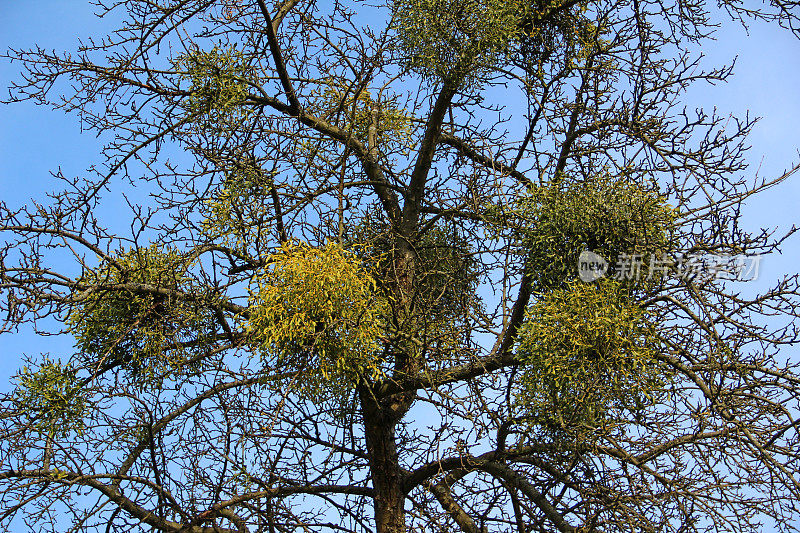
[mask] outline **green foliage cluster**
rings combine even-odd
[[[654,328],[648,321],[647,313],[631,299],[624,287],[616,280],[602,279],[595,283],[574,282],[551,292],[529,306],[525,323],[519,331],[517,355],[524,367],[516,400],[528,423],[541,429],[575,433],[611,430],[616,420],[624,424],[629,415],[652,405],[669,373],[657,362],[658,342]]]
[[[383,154],[408,150],[414,137],[414,130],[410,115],[396,105],[395,101],[375,101],[369,90],[364,89],[356,94],[352,89],[328,80],[324,87],[310,96],[308,109],[312,114],[322,117],[328,122],[333,123],[350,132],[364,144],[368,143],[369,127],[375,122],[375,140]],[[373,109],[377,115],[373,118]]]
[[[528,72],[539,72],[543,62],[554,56],[560,58],[568,65],[573,67],[585,60],[589,55],[603,40],[603,35],[607,30],[602,22],[587,14],[591,4],[584,0],[575,2],[571,0],[534,0],[527,3],[528,7],[521,19],[521,32],[518,49],[510,60],[523,66]]]
[[[510,226],[518,241],[521,253],[528,255],[527,270],[533,277],[534,291],[546,291],[553,288],[564,287],[564,283],[577,277],[578,258],[582,250],[589,250],[602,256],[613,265],[621,254],[638,254],[659,259],[673,248],[673,232],[677,222],[677,213],[655,187],[646,187],[619,177],[607,176],[593,180],[581,181],[562,180],[530,188],[527,195],[517,201],[512,213],[492,213],[502,225]],[[631,280],[642,282],[648,275],[645,267],[640,280]]]
[[[425,348],[427,362],[439,357],[446,359],[448,355],[468,342],[464,332],[469,330],[464,324],[482,303],[476,295],[480,274],[480,266],[472,253],[473,247],[457,225],[444,219],[440,219],[413,240],[411,248],[417,257],[412,292],[409,296],[412,314],[396,309],[395,317],[400,321],[396,326],[402,331],[413,330]],[[376,274],[376,278],[389,285],[398,282],[397,265],[403,262],[399,245],[400,238],[379,210],[368,211],[362,219],[350,225],[347,238],[349,243]],[[417,348],[407,347],[411,351]]]
[[[393,5],[394,23],[399,49],[405,54],[408,66],[427,77],[445,80],[462,77],[477,68],[487,67],[513,60],[540,58],[557,45],[564,48],[566,43],[582,43],[581,35],[586,34],[586,21],[580,14],[586,10],[585,3],[565,0],[396,0]]]
[[[206,214],[203,224],[204,233],[211,239],[220,239],[227,245],[236,249],[243,249],[249,244],[264,242],[272,226],[270,222],[272,215],[269,205],[270,190],[273,186],[272,177],[253,165],[244,163],[227,170],[224,181],[215,195],[205,202]]]
[[[381,377],[380,337],[384,334],[384,301],[376,293],[376,283],[357,256],[333,242],[316,248],[302,243],[285,243],[269,260],[268,265],[255,279],[256,287],[251,293],[251,312],[248,327],[253,340],[267,357],[276,356],[285,372],[297,372],[303,376],[299,381],[309,391],[324,381],[330,389],[332,382],[349,389],[361,379]]]
[[[415,238],[411,246],[417,257],[413,298],[417,307],[424,310],[427,316],[449,321],[464,313],[470,306],[469,300],[474,294],[478,281],[479,266],[472,254],[472,247],[468,239],[462,235],[456,225],[444,219],[440,219]],[[377,211],[368,211],[362,220],[350,226],[348,238],[351,243],[368,245],[365,249],[369,253],[363,257],[379,275],[380,279],[389,280],[393,279],[392,271],[398,262],[398,237],[384,217]]]
[[[468,310],[478,284],[479,266],[471,252],[473,248],[467,239],[459,233],[457,227],[447,222],[442,222],[427,229],[414,247],[419,259],[420,266],[416,291],[425,308],[430,310],[436,315],[452,319]]]
[[[198,296],[188,274],[186,261],[177,251],[160,249],[156,244],[119,253],[114,262],[103,262],[97,269],[85,272],[82,282],[93,288],[83,294],[69,313],[67,323],[76,339],[79,350],[93,361],[97,368],[114,364],[122,364],[136,376],[148,380],[166,372],[175,372],[191,369],[187,362],[193,355],[204,351],[209,337],[215,330],[213,313],[207,306],[180,296],[177,292]]]
[[[32,370],[25,366],[17,377],[18,384],[13,395],[19,404],[24,407],[32,421],[34,428],[41,433],[61,437],[67,436],[72,431],[82,432],[84,425],[83,419],[88,409],[88,403],[81,387],[76,368],[69,364],[63,364],[46,357],[37,370]]]
[[[234,47],[214,46],[211,50],[205,51],[197,49],[178,57],[175,63],[183,78],[189,81],[191,88],[191,95],[185,105],[186,112],[196,117],[195,123],[203,127],[224,129],[225,125],[236,125],[250,113],[249,107],[243,105],[248,93],[248,80],[252,77],[253,73],[243,53]]]
[[[398,0],[393,5],[395,29],[399,40],[399,47],[407,55],[409,66],[427,76],[446,80],[455,75],[462,75],[453,71],[457,64],[467,68],[477,65],[496,61],[507,51],[511,43],[520,36],[520,26],[521,16],[527,3],[522,0]]]

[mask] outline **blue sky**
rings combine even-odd
[[[715,86],[695,87],[686,102],[687,107],[716,108],[721,115],[735,114],[742,116],[749,110],[752,115],[763,117],[750,138],[751,143],[749,176],[775,177],[799,160],[800,138],[796,129],[800,121],[800,98],[796,92],[800,82],[800,41],[788,32],[766,24],[753,24],[748,34],[739,26],[729,22],[718,35],[718,41],[703,48],[709,66],[727,62],[738,56],[735,74],[731,82]],[[81,133],[77,117],[28,103],[0,106],[0,198],[17,205],[30,198],[40,198],[54,185],[49,173],[60,168],[65,175],[81,175],[90,164],[102,162],[99,152],[101,145],[92,133]],[[93,8],[86,2],[74,0],[0,0],[0,48],[40,46],[46,49],[75,49],[78,36],[100,35],[110,28],[108,22],[92,17]],[[746,214],[747,227],[789,227],[800,222],[797,200],[800,196],[800,175],[750,202]],[[8,378],[17,370],[22,352],[32,355],[42,352],[69,355],[70,339],[38,338],[27,331],[17,335],[5,336],[0,349],[0,391],[8,388]],[[763,287],[784,274],[796,272],[800,257],[796,239],[785,246],[783,256],[763,258],[758,286]],[[18,72],[18,66],[0,60],[0,84],[5,88]]]

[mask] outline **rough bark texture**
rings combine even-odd
[[[395,442],[395,416],[387,416],[386,407],[376,400],[369,389],[361,388],[360,396],[367,449],[375,494],[374,499],[375,525],[377,533],[398,533],[405,532],[403,478],[399,463],[399,457]]]

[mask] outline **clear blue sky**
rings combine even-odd
[[[788,32],[763,24],[752,26],[749,34],[730,22],[718,36],[718,41],[705,49],[709,66],[739,58],[733,80],[727,84],[693,89],[686,105],[690,108],[701,106],[709,109],[716,107],[720,114],[744,115],[746,111],[763,118],[750,139],[752,146],[749,156],[751,177],[758,171],[763,178],[776,176],[799,160],[800,137],[797,133],[800,122],[800,41]],[[8,106],[0,105],[0,198],[18,204],[29,198],[40,198],[54,185],[48,172],[60,168],[67,175],[81,175],[88,166],[103,161],[99,155],[100,144],[92,133],[82,134],[76,117],[27,103]],[[87,2],[75,0],[0,0],[0,48],[40,46],[47,49],[75,49],[78,36],[100,35],[109,29],[108,23],[92,17],[93,8]],[[746,216],[748,228],[800,225],[800,175],[750,203]],[[70,354],[70,339],[41,339],[27,332],[12,336],[5,336],[0,344],[0,390],[7,390],[9,377],[17,370],[22,352],[33,355],[43,352]],[[783,257],[768,257],[763,260],[758,286],[763,286],[786,273],[796,272],[800,259],[800,238],[785,247]],[[0,84],[5,88],[18,73],[18,66],[0,60]]]

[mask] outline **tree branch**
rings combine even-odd
[[[290,110],[292,115],[296,115],[300,109],[300,105],[289,77],[285,65],[277,38],[276,29],[270,16],[264,0],[257,0],[263,16],[266,22],[266,29],[268,41],[274,62],[283,88],[289,102]]]

